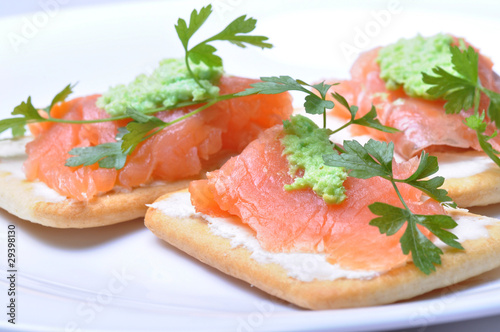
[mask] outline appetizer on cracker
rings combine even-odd
[[[500,266],[500,221],[470,214],[465,211],[445,208],[429,195],[448,202],[445,192],[435,187],[441,180],[436,178],[430,183],[422,179],[435,171],[435,158],[425,155],[400,164],[392,161],[391,145],[372,141],[363,146],[353,140],[344,146],[346,152],[335,154],[331,146],[326,165],[340,163],[352,166],[348,177],[345,169],[323,165],[312,169],[298,169],[289,163],[288,148],[283,142],[293,132],[290,124],[269,128],[238,156],[232,158],[219,170],[208,173],[208,179],[192,182],[188,191],[168,194],[156,200],[146,215],[146,226],[164,240],[217,269],[248,282],[271,294],[305,308],[326,309],[384,304],[413,297],[463,280]],[[469,236],[470,227],[481,232],[482,236]],[[333,174],[318,175],[322,170],[336,169]],[[319,181],[309,187],[303,183],[315,178]],[[340,182],[344,185],[327,185]]]
[[[175,27],[186,53],[185,59],[165,59],[151,75],[141,75],[128,85],[115,86],[104,94],[66,100],[73,88],[69,85],[56,95],[50,105],[43,109],[35,108],[30,97],[13,110],[13,118],[0,120],[0,131],[11,129],[14,137],[23,136],[27,124],[35,139],[26,146],[26,160],[23,164],[24,175],[19,176],[20,160],[0,156],[0,207],[22,218],[48,226],[80,228],[106,225],[144,216],[147,205],[166,192],[187,187],[190,179],[202,177],[205,171],[220,165],[231,154],[238,153],[262,131],[288,118],[292,111],[290,95],[236,97],[235,93],[247,89],[255,80],[224,75],[221,58],[214,53],[213,41],[227,41],[242,47],[249,45],[265,48],[271,47],[266,37],[249,35],[255,28],[256,20],[242,16],[232,22],[221,32],[194,46],[189,45],[190,39],[212,12],[210,5],[199,11],[200,20],[188,24],[181,18]]]
[[[412,39],[403,39],[394,44],[377,48],[362,54],[352,66],[351,78],[332,88],[344,96],[348,102],[359,106],[358,115],[367,114],[374,107],[381,123],[400,130],[394,133],[381,133],[365,127],[353,126],[351,132],[357,135],[368,134],[377,139],[394,142],[396,152],[404,158],[409,159],[424,150],[436,156],[443,166],[443,175],[446,179],[444,186],[460,207],[490,204],[500,202],[500,160],[497,156],[500,145],[500,139],[496,134],[499,127],[500,105],[500,83],[497,75],[492,71],[493,64],[490,59],[479,52],[462,39],[442,34],[426,38],[419,36]],[[338,103],[332,112],[337,116],[351,116],[344,107]],[[446,174],[444,168],[452,170]]]

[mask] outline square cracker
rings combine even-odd
[[[163,194],[187,188],[191,180],[204,177],[204,171],[214,169],[232,155],[228,152],[222,151],[212,160],[207,161],[203,164],[204,169],[199,175],[187,179],[169,182],[161,181],[148,185],[143,185],[130,190],[116,189],[98,196],[87,202],[79,201],[72,199],[65,199],[54,191],[48,197],[40,192],[52,191],[41,181],[27,181],[21,168],[26,156],[24,152],[25,146],[32,138],[27,137],[19,140],[8,140],[0,141],[0,207],[19,218],[51,227],[60,228],[87,228],[104,226],[144,217],[147,210],[147,205],[153,202]]]
[[[209,228],[208,223],[204,218],[197,216],[182,218],[166,215],[158,209],[150,208],[146,215],[145,224],[155,235],[199,260],[232,276],[243,280],[271,294],[301,307],[312,309],[329,309],[380,305],[414,297],[435,289],[448,286],[493,269],[500,266],[500,221],[496,220],[493,225],[487,226],[490,236],[462,242],[465,252],[449,247],[443,248],[442,264],[436,267],[436,271],[427,276],[410,262],[404,266],[393,269],[372,279],[355,279],[317,280],[306,282],[289,277],[286,270],[277,264],[261,264],[250,257],[251,252],[244,247],[232,247],[229,239],[214,234]],[[453,216],[467,216],[473,218],[487,218],[459,210],[449,212]],[[158,198],[158,201],[168,198],[170,193]]]

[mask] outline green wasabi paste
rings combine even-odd
[[[202,61],[199,65],[193,64],[189,64],[192,70],[204,88],[200,87],[187,71],[184,60],[176,59],[165,59],[160,62],[159,67],[154,70],[150,75],[141,74],[132,82],[127,85],[119,85],[112,87],[97,100],[97,106],[103,109],[108,113],[113,116],[125,114],[126,108],[132,108],[140,112],[144,112],[159,107],[168,107],[184,101],[197,101],[218,96],[219,92],[219,87],[212,85],[217,83],[223,73],[223,67],[208,67]]]
[[[402,39],[393,44],[380,49],[377,61],[380,66],[380,76],[386,83],[387,90],[396,90],[402,86],[407,95],[413,97],[419,97],[427,99],[432,99],[426,92],[431,86],[422,82],[422,72],[433,75],[432,68],[439,66],[453,75],[458,75],[454,69],[451,60],[451,54],[450,47],[453,41],[452,36],[441,34],[435,36],[426,38],[420,36],[410,39]]]
[[[331,167],[324,164],[322,155],[333,153],[333,146],[329,139],[330,130],[319,128],[312,120],[300,115],[291,117],[290,121],[284,121],[284,131],[286,135],[280,140],[284,148],[284,152],[290,165],[290,175],[295,176],[298,171],[302,169],[304,173],[303,177],[296,177],[293,183],[285,186],[285,190],[293,190],[298,189],[311,188],[328,203],[341,203],[346,197],[343,182],[347,177],[347,173],[345,169],[341,167]]]

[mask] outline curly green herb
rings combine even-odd
[[[451,207],[457,207],[448,196],[446,190],[438,188],[444,183],[444,177],[436,177],[426,180],[430,176],[438,171],[437,158],[422,151],[418,168],[412,175],[405,179],[394,179],[392,165],[394,154],[394,146],[392,142],[388,143],[370,140],[363,146],[356,141],[344,141],[345,152],[340,154],[331,154],[323,156],[326,165],[337,167],[342,166],[349,170],[349,176],[362,179],[367,179],[377,176],[390,181],[404,208],[395,207],[385,203],[376,202],[368,206],[371,212],[379,216],[371,221],[370,225],[377,226],[382,234],[393,235],[406,224],[406,229],[400,241],[404,255],[411,253],[414,264],[424,273],[428,274],[435,270],[434,264],[441,264],[440,256],[443,252],[421,233],[417,225],[425,227],[446,244],[458,249],[463,249],[456,236],[447,230],[457,226],[456,222],[449,216],[443,215],[423,215],[415,214],[409,209],[398,188],[396,183],[405,183],[420,190],[430,197]]]
[[[465,119],[465,124],[470,128],[475,131],[479,143],[484,152],[498,165],[500,166],[499,152],[494,149],[488,141],[497,135],[496,129],[489,135],[485,134],[488,124],[485,118],[486,113],[490,120],[495,124],[496,128],[500,128],[500,94],[496,92],[483,87],[479,79],[478,70],[479,56],[477,52],[470,46],[462,52],[459,47],[453,46],[451,48],[453,69],[460,75],[454,75],[439,67],[433,69],[434,76],[422,73],[424,83],[432,85],[426,92],[435,98],[442,98],[447,101],[445,105],[445,109],[447,113],[458,113],[463,110],[467,110],[473,107],[474,113]],[[490,98],[489,106],[487,110],[479,110],[481,92]]]

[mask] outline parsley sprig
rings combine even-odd
[[[488,141],[497,135],[498,131],[495,129],[491,135],[485,134],[488,123],[484,115],[487,114],[490,120],[495,123],[496,128],[500,128],[500,94],[496,92],[483,87],[479,79],[478,70],[479,56],[477,52],[470,46],[462,52],[458,46],[451,46],[452,62],[454,70],[460,75],[458,76],[449,73],[440,67],[433,68],[434,76],[423,73],[423,82],[433,86],[426,91],[429,95],[435,98],[442,98],[447,101],[444,107],[446,112],[451,114],[458,113],[463,110],[474,108],[474,113],[466,118],[464,122],[468,127],[475,131],[479,144],[484,151],[496,164],[500,166],[500,158],[497,156],[500,152],[495,150]],[[487,110],[479,110],[480,98],[482,93],[489,97],[490,102]]]
[[[193,36],[205,22],[212,12],[212,6],[208,5],[199,11],[193,10],[190,17],[189,26],[184,19],[180,18],[175,26],[176,31],[185,51],[185,61],[188,71],[200,87],[205,88],[192,71],[190,67],[190,61],[196,64],[203,62],[209,67],[222,66],[222,59],[214,53],[218,50],[210,43],[217,41],[227,41],[240,47],[245,48],[247,44],[263,48],[272,48],[272,44],[266,42],[269,37],[246,35],[254,30],[256,26],[256,20],[252,18],[247,18],[246,15],[241,16],[232,21],[225,29],[211,37],[197,44],[191,48],[188,47],[190,40]]]
[[[383,132],[392,133],[399,132],[399,130],[395,128],[389,126],[385,126],[381,124],[377,118],[377,113],[375,108],[372,104],[370,111],[362,117],[356,119],[356,115],[358,111],[358,106],[353,105],[349,105],[347,101],[343,96],[336,92],[332,93],[333,98],[342,105],[350,112],[351,118],[347,123],[333,131],[333,134],[353,124],[359,125],[378,130]]]
[[[67,159],[65,165],[73,167],[80,166],[88,166],[98,162],[99,167],[120,169],[124,167],[128,153],[122,151],[122,141],[121,139],[127,132],[125,128],[118,128],[118,133],[116,136],[117,141],[100,144],[92,147],[84,147],[74,148],[68,152],[76,156]]]
[[[13,137],[19,137],[25,135],[25,126],[28,124],[44,122],[75,124],[89,124],[116,121],[131,118],[130,111],[126,114],[112,117],[89,120],[72,120],[52,117],[50,111],[54,105],[60,102],[64,102],[67,97],[72,91],[72,86],[68,85],[60,92],[54,98],[50,105],[44,108],[36,108],[32,103],[30,95],[26,101],[15,107],[11,115],[21,115],[21,117],[14,117],[0,120],[0,133],[5,131],[11,129]],[[142,113],[147,115],[170,110],[217,101],[225,100],[235,98],[234,94],[227,94],[218,96],[214,98],[204,100],[180,102],[168,107],[159,107],[150,109]],[[47,116],[43,117],[38,110],[42,110],[46,112]]]
[[[405,183],[420,190],[430,197],[451,207],[457,207],[448,196],[446,190],[438,188],[444,183],[444,178],[439,176],[427,180],[428,177],[437,172],[438,168],[437,158],[422,152],[417,170],[410,177],[403,179],[395,179],[393,172],[392,165],[394,154],[394,146],[392,142],[388,143],[370,140],[363,146],[356,141],[344,141],[344,152],[340,154],[333,154],[322,156],[327,166],[344,167],[349,170],[349,176],[362,179],[367,179],[377,176],[390,181],[404,208],[397,207],[384,203],[376,202],[368,206],[371,212],[380,217],[371,220],[370,225],[378,227],[381,233],[389,236],[393,235],[406,225],[404,233],[400,240],[401,246],[404,254],[411,253],[414,265],[427,275],[436,270],[434,264],[441,264],[440,256],[443,252],[419,230],[418,225],[426,228],[437,237],[448,245],[458,249],[463,249],[456,236],[447,230],[457,226],[456,222],[449,216],[443,215],[425,215],[415,214],[409,209],[398,188],[397,183]]]
[[[334,108],[334,102],[327,99],[327,94],[331,87],[339,84],[327,84],[324,82],[312,85],[307,83],[302,80],[293,78],[289,76],[281,76],[277,77],[261,77],[262,82],[252,83],[250,88],[236,94],[238,96],[243,96],[255,94],[276,94],[288,91],[301,91],[308,95],[305,97],[304,108],[307,114],[323,114],[323,128],[327,128],[326,119],[326,110]],[[373,105],[370,112],[358,119],[355,118],[358,110],[358,106],[350,106],[344,97],[335,92],[330,94],[333,98],[348,109],[351,115],[351,119],[345,124],[331,133],[333,134],[347,127],[352,124],[356,124],[391,133],[399,131],[394,128],[382,125],[376,118],[376,111]]]
[[[89,147],[74,148],[68,152],[74,156],[67,159],[66,166],[86,166],[98,163],[100,167],[120,169],[125,165],[126,159],[136,148],[140,143],[150,138],[165,128],[196,114],[220,101],[240,97],[234,94],[221,95],[214,98],[192,102],[180,102],[169,107],[157,107],[141,113],[129,108],[126,114],[107,118],[91,120],[70,120],[51,117],[50,111],[54,105],[65,100],[72,92],[73,86],[69,85],[56,95],[49,106],[43,109],[47,113],[46,117],[42,116],[32,103],[30,97],[15,108],[11,115],[21,116],[0,120],[0,133],[11,128],[13,137],[24,136],[26,124],[41,122],[51,122],[77,124],[83,124],[113,121],[131,118],[132,120],[126,127],[120,128],[116,137],[116,142],[111,142]],[[208,5],[199,11],[192,10],[189,25],[185,20],[180,18],[175,26],[176,31],[185,51],[185,60],[187,69],[199,86],[205,88],[191,70],[190,62],[197,64],[203,62],[208,66],[222,66],[222,59],[215,54],[216,50],[210,43],[217,41],[227,41],[240,47],[251,45],[263,48],[271,48],[272,44],[265,42],[269,39],[264,36],[256,36],[246,35],[256,28],[256,20],[245,15],[239,17],[233,21],[222,31],[190,48],[188,46],[190,39],[205,22],[212,12],[212,6]],[[170,122],[165,122],[153,115],[155,113],[193,105],[203,105]]]
[[[68,96],[72,93],[73,86],[67,85],[63,90],[56,94],[56,95],[52,100],[50,105],[42,110],[46,112],[46,117],[43,117],[37,109],[33,105],[31,101],[31,96],[24,102],[15,107],[11,115],[21,115],[21,117],[16,117],[0,120],[0,133],[5,131],[11,129],[13,137],[19,137],[24,135],[26,131],[25,126],[30,123],[45,122],[69,122],[64,120],[53,118],[50,113],[53,106],[60,102],[65,101]]]

